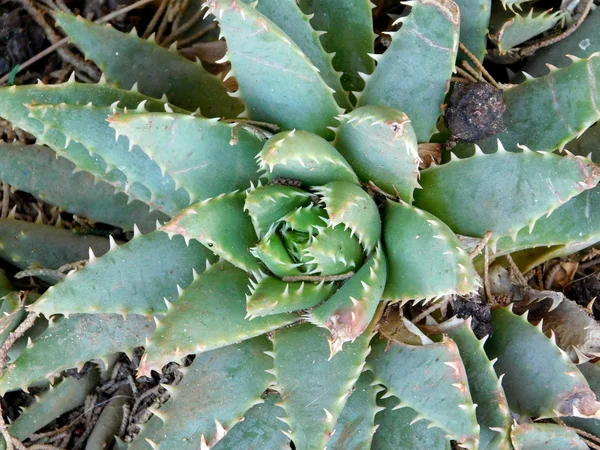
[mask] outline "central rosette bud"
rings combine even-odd
[[[333,227],[327,208],[327,202],[333,200],[327,195],[347,188],[352,190],[354,186],[344,182],[334,182],[328,185],[315,189],[317,196],[296,187],[279,185],[261,186],[249,192],[247,196],[245,206],[251,217],[260,242],[252,250],[253,255],[262,261],[272,274],[285,280],[301,279],[306,275],[319,275],[326,278],[353,272],[362,265],[364,251],[355,231],[348,225],[339,224]]]

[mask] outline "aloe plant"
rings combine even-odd
[[[567,416],[596,420],[600,406],[584,375],[550,337],[507,307],[492,311],[493,337],[478,340],[466,319],[411,324],[409,309],[479,292],[483,284],[461,237],[482,238],[491,230],[490,249],[500,255],[516,251],[582,247],[598,240],[598,221],[579,223],[585,235],[558,232],[558,224],[585,212],[587,196],[597,195],[600,169],[587,157],[555,152],[600,119],[600,55],[595,53],[547,75],[504,90],[506,130],[478,145],[473,155],[420,170],[419,144],[428,144],[437,130],[458,53],[459,34],[483,52],[490,7],[482,1],[476,18],[460,15],[463,2],[420,0],[408,2],[409,14],[397,20],[387,51],[375,55],[370,3],[366,1],[321,0],[292,2],[211,0],[206,3],[228,45],[226,58],[239,89],[230,93],[221,79],[168,48],[70,15],[56,14],[57,23],[105,73],[100,83],[18,86],[0,89],[0,115],[37,137],[39,146],[0,146],[0,179],[68,212],[123,229],[127,242],[9,218],[0,219],[0,256],[22,269],[44,266],[48,290],[26,302],[2,279],[3,340],[31,312],[39,316],[28,346],[15,346],[0,379],[1,394],[60,378],[62,371],[92,361],[106,368],[116,353],[144,346],[137,376],[148,377],[170,363],[181,363],[182,381],[164,385],[170,396],[131,440],[113,445],[133,449],[213,449],[246,448],[347,449],[450,448],[451,442],[468,449],[537,448],[551,438],[555,449],[563,442],[558,425],[529,424],[528,420]],[[98,376],[96,372],[77,382],[66,378],[32,407],[41,420],[17,419],[7,430],[22,440],[78,402]],[[101,420],[110,432],[99,429],[89,438],[92,446],[118,431],[119,412],[111,406]],[[83,258],[87,264],[63,277],[55,269]],[[545,136],[526,135],[532,122]],[[189,366],[181,362],[190,353],[196,356]],[[521,415],[520,424],[513,424],[511,412]]]

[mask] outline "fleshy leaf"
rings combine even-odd
[[[207,4],[210,12],[217,17],[221,32],[227,42],[228,50],[225,59],[232,62],[232,69],[227,76],[235,76],[240,90],[235,94],[244,99],[247,108],[245,112],[251,119],[278,124],[285,129],[297,128],[315,133],[328,138],[333,134],[327,127],[335,124],[335,116],[341,112],[333,96],[333,90],[323,81],[317,69],[304,54],[298,46],[276,25],[257,10],[239,0],[208,0]]]
[[[159,320],[155,333],[146,346],[146,352],[140,365],[140,373],[148,375],[150,370],[160,371],[161,367],[171,361],[176,361],[191,353],[201,353],[260,335],[297,321],[299,316],[292,314],[280,314],[246,320],[246,298],[248,282],[248,274],[224,261],[220,261],[208,269],[194,280],[190,286],[182,291],[178,299],[170,306],[166,315]]]
[[[566,449],[575,450],[588,450],[589,448],[583,440],[578,436],[576,432],[563,426],[546,423],[528,423],[514,424],[512,434],[512,440],[515,450],[537,450],[542,448],[548,450],[562,450]]]
[[[189,199],[185,192],[176,189],[175,184],[169,177],[163,177],[157,164],[138,148],[130,150],[128,140],[123,137],[115,139],[115,132],[107,125],[107,118],[115,112],[122,116],[123,110],[118,110],[114,107],[96,107],[91,104],[85,105],[67,105],[69,104],[29,106],[32,115],[47,127],[57,130],[69,139],[82,145],[89,151],[100,156],[107,165],[107,171],[117,168],[126,176],[128,183],[132,184],[136,183],[142,186],[134,189],[138,198],[153,208],[172,216],[189,205]],[[141,193],[145,187],[149,195],[142,197]],[[74,146],[67,146],[65,151],[68,153]],[[149,130],[145,130],[147,134],[152,134]],[[178,147],[168,149],[174,151]]]
[[[160,229],[171,237],[178,234],[183,236],[187,243],[191,239],[197,240],[217,255],[248,272],[256,272],[260,271],[260,265],[248,249],[256,243],[257,239],[249,216],[243,211],[245,194],[235,192],[230,194],[222,194],[214,198],[204,200],[189,207]]]
[[[262,261],[271,272],[278,277],[291,276],[297,276],[301,274],[297,264],[292,259],[288,253],[281,239],[278,234],[274,233],[267,236],[263,239],[254,247],[250,250],[253,255]]]
[[[533,152],[523,147],[520,153],[509,152],[499,149],[496,153],[484,155],[479,152],[469,158],[451,161],[441,166],[433,166],[421,172],[420,182],[424,189],[415,192],[415,206],[429,211],[447,224],[457,234],[482,238],[489,229],[493,232],[492,243],[504,236],[516,236],[519,230],[527,225],[532,230],[536,221],[544,215],[548,214],[584,190],[593,188],[600,178],[600,170],[590,161],[584,158],[568,155],[564,157],[554,154]]]
[[[544,77],[529,79],[518,85],[505,89],[503,95],[506,110],[503,117],[506,130],[487,140],[478,142],[482,148],[491,151],[497,147],[496,138],[509,150],[516,150],[518,144],[527,146],[533,150],[550,151],[563,147],[568,142],[575,138],[600,119],[600,52],[596,52],[585,59],[576,59],[567,67],[552,71]]]
[[[131,315],[125,320],[120,315],[106,314],[77,314],[68,318],[64,317],[50,322],[48,329],[27,348],[23,352],[14,363],[9,365],[0,379],[0,390],[2,394],[19,388],[24,389],[32,383],[47,377],[51,377],[62,370],[81,365],[87,361],[102,358],[116,352],[130,352],[136,347],[143,345],[146,338],[150,336],[154,327],[151,322],[139,315]]]
[[[311,27],[310,16],[303,13],[295,0],[261,0],[256,6],[257,10],[268,18],[286,33],[309,59],[319,71],[320,75],[330,88],[335,90],[334,97],[341,108],[347,109],[352,107],[349,97],[342,86],[340,73],[333,68],[332,59],[336,57],[325,52],[320,39],[320,34]],[[351,36],[356,37],[356,17],[353,16],[354,22],[353,32]],[[365,53],[365,59],[370,60]],[[313,24],[316,19],[312,17]],[[243,1],[250,4],[248,0]],[[364,4],[368,2],[363,0]],[[341,12],[345,11],[344,7]]]
[[[273,336],[273,350],[275,362],[274,372],[277,379],[276,390],[281,394],[283,401],[279,404],[285,411],[285,417],[281,420],[289,426],[288,434],[298,449],[323,449],[332,435],[341,412],[364,366],[364,360],[369,351],[369,342],[372,336],[371,328],[352,343],[347,344],[344,350],[329,360],[329,347],[327,343],[328,331],[308,324],[301,325],[277,331]]]
[[[372,374],[369,372],[363,372],[360,376],[338,419],[335,432],[331,437],[327,444],[326,450],[367,450],[372,448],[371,443],[376,429],[375,424],[375,416],[379,408],[376,403],[376,396],[381,387],[372,385]]]
[[[278,177],[289,179],[298,180],[309,186],[320,186],[332,181],[345,181],[358,184],[358,178],[348,163],[332,145],[324,139],[310,132],[293,130],[276,134],[266,142],[257,159],[261,170],[265,171],[265,177],[270,181]]]
[[[91,220],[118,226],[127,231],[132,230],[135,223],[144,232],[155,229],[155,220],[167,220],[168,216],[156,211],[150,214],[147,205],[138,201],[133,202],[123,193],[115,193],[115,188],[109,184],[97,181],[92,174],[84,172],[72,173],[77,169],[72,163],[63,158],[56,158],[54,151],[39,145],[30,145],[0,144],[0,179],[17,189],[30,193],[37,198],[68,212],[82,216]],[[62,180],[57,184],[55,180]]]
[[[364,106],[342,116],[341,124],[338,128],[334,145],[350,164],[363,182],[372,181],[380,188],[393,195],[398,192],[402,199],[411,204],[414,189],[419,187],[418,176],[419,156],[417,150],[417,141],[411,124],[407,116],[403,113],[384,106]]]
[[[357,269],[363,260],[363,250],[356,236],[352,236],[350,231],[345,230],[340,226],[336,228],[327,228],[311,239],[304,249],[305,265],[310,267],[314,265],[314,269],[309,272],[310,274],[317,273],[325,276],[343,274]]]
[[[280,396],[271,394],[263,394],[264,403],[257,404],[250,409],[244,416],[244,420],[235,425],[232,429],[228,431],[226,436],[213,447],[212,450],[231,450],[248,449],[289,450],[289,440],[284,434],[280,432],[281,422],[277,420],[277,416],[283,413],[282,409],[274,403],[280,401]]]
[[[500,54],[504,54],[510,51],[515,47],[542,33],[551,29],[564,17],[565,13],[561,10],[551,13],[551,11],[535,10],[536,14],[534,17],[534,7],[525,16],[515,13],[505,17],[501,14],[495,14],[491,17],[495,18],[490,26],[490,38],[497,46]]]
[[[527,271],[534,265],[540,264],[552,258],[567,256],[600,241],[600,186],[593,189],[585,191],[571,199],[567,203],[560,207],[549,217],[543,217],[537,221],[531,234],[527,229],[520,230],[515,241],[508,237],[501,238],[497,243],[496,252],[497,256],[522,250],[523,252],[515,254],[515,261],[523,271]],[[531,252],[537,248],[539,251]]]
[[[90,235],[77,234],[70,230],[51,226],[6,218],[8,219],[0,219],[0,256],[23,270],[33,266],[50,269],[58,269],[61,265],[88,259],[90,247],[96,255],[101,256],[109,250],[109,239],[102,237]]]
[[[485,350],[491,359],[498,358],[494,366],[497,375],[504,375],[502,382],[511,410],[516,413],[533,417],[555,417],[559,415],[572,415],[576,409],[581,415],[589,416],[595,414],[600,408],[594,393],[583,376],[565,353],[555,345],[553,341],[545,336],[541,329],[530,324],[525,316],[518,316],[506,308],[498,308],[492,312],[492,325],[494,332],[485,345]]]
[[[255,157],[262,147],[262,141],[244,129],[239,130],[237,143],[231,143],[234,125],[218,121],[189,115],[166,113],[143,113],[141,114],[120,114],[111,116],[108,120],[117,133],[128,137],[130,145],[136,145],[158,165],[163,173],[173,178],[176,188],[182,187],[189,194],[191,203],[199,201],[238,189],[245,189],[251,181],[257,181]]]
[[[19,325],[24,319],[27,314],[24,307],[27,298],[27,294],[16,291],[9,293],[1,298],[0,311],[0,345],[4,343],[6,339]]]
[[[197,356],[191,366],[180,370],[184,372],[184,378],[177,387],[169,387],[171,397],[143,427],[141,432],[128,448],[132,450],[151,450],[156,447],[166,450],[180,450],[183,446],[196,449],[210,448],[225,436],[228,430],[243,418],[246,411],[264,401],[259,397],[274,381],[273,376],[265,372],[272,367],[272,360],[263,353],[270,350],[271,345],[266,337],[261,336],[236,345],[232,345]]]
[[[167,312],[164,297],[171,301],[177,298],[177,286],[186,287],[192,280],[192,268],[200,272],[204,269],[206,258],[212,257],[211,253],[197,243],[191,243],[189,248],[179,236],[171,240],[162,232],[156,231],[139,237],[110,251],[102,257],[97,259],[93,258],[83,269],[70,273],[64,281],[49,289],[31,308],[35,312],[49,315],[59,313],[63,314],[80,313],[117,313],[125,315],[130,313],[148,315]]]
[[[332,283],[319,283],[319,284],[308,282],[285,282],[273,277],[268,276],[259,280],[255,285],[250,287],[250,295],[247,299],[247,313],[252,318],[311,308],[316,306],[328,299],[335,290],[335,285]]]
[[[488,31],[491,12],[491,0],[454,0],[458,6],[460,11],[460,40],[475,56],[479,61],[483,61],[486,52]],[[469,60],[459,50],[459,60]]]
[[[193,112],[199,107],[203,116],[234,118],[244,109],[238,99],[231,97],[221,79],[207,72],[200,63],[191,62],[176,52],[161,47],[151,40],[144,40],[138,37],[134,30],[131,34],[120,33],[110,25],[102,25],[91,23],[80,16],[58,13],[55,16],[57,24],[66,32],[74,43],[81,48],[88,58],[95,61],[110,81],[123,88],[130,89],[136,82],[140,91],[152,97],[160,98],[165,94],[174,104]]]
[[[330,349],[332,357],[340,350],[345,342],[353,341],[365,331],[372,320],[380,301],[386,283],[387,269],[386,260],[380,245],[376,251],[351,279],[346,282],[327,302],[308,313],[308,320],[312,323],[328,329],[331,334],[329,338]]]
[[[345,89],[349,91],[359,91],[363,89],[364,83],[360,77],[359,73],[370,74],[374,69],[374,62],[368,55],[374,52],[374,41],[372,12],[373,4],[368,0],[299,0],[299,4],[306,14],[311,14],[311,24],[314,29],[324,33],[321,38],[323,45],[327,52],[333,54],[332,64],[336,70],[343,72],[342,83]]]
[[[431,214],[403,202],[399,203],[387,201],[384,221],[383,238],[388,258],[389,276],[383,298],[388,300],[405,302],[409,300],[429,300],[451,293],[466,294],[472,292],[477,285],[476,274],[471,262],[455,234],[442,222]]]
[[[9,427],[9,432],[13,437],[22,441],[26,439],[36,431],[42,428],[63,414],[83,404],[89,392],[96,387],[100,380],[98,368],[92,368],[87,374],[78,379],[74,378],[68,377],[53,386],[51,385],[49,391],[36,398],[36,402],[23,410],[21,414]]]
[[[53,85],[45,85],[41,82],[36,85],[13,86],[6,88],[0,89],[0,116],[11,122],[13,126],[18,127],[34,135],[38,144],[45,144],[52,148],[57,154],[70,160],[78,170],[84,170],[114,186],[118,192],[125,192],[131,197],[137,199],[145,199],[149,193],[145,187],[136,184],[132,185],[128,184],[125,175],[117,169],[106,174],[107,164],[98,154],[90,154],[84,146],[74,141],[68,142],[63,134],[57,130],[53,129],[44,130],[44,124],[32,117],[26,105],[36,104],[41,105],[50,104],[54,105],[64,103],[73,105],[86,104],[93,99],[94,105],[98,107],[109,107],[119,100],[119,107],[134,109],[145,100],[145,107],[152,111],[163,111],[165,102],[160,100],[152,99],[135,91],[122,90],[106,83],[103,77],[98,84],[84,84],[75,82],[73,77],[69,82]],[[79,125],[85,129],[84,124]]]
[[[402,25],[399,31],[386,33],[392,37],[392,43],[383,55],[377,57],[378,63],[375,72],[367,78],[365,90],[360,94],[358,105],[383,105],[405,112],[410,119],[418,141],[427,143],[436,130],[436,126],[453,71],[458,48],[459,12],[458,6],[452,0],[414,0],[409,3],[411,10],[410,14],[397,20]]]
[[[244,208],[250,216],[255,230],[258,237],[263,238],[273,225],[278,221],[301,206],[305,206],[311,203],[310,194],[297,188],[291,186],[277,185],[268,185],[250,189],[247,193]]]
[[[376,415],[375,420],[378,427],[373,439],[371,450],[450,450],[449,442],[445,435],[445,431],[437,427],[429,427],[429,423],[424,420],[419,420],[418,412],[409,407],[394,409],[398,402],[396,397],[391,396],[379,400],[378,404],[382,405],[383,410]]]
[[[13,290],[13,288],[5,274],[1,269],[0,271],[0,298],[2,298],[6,295]]]
[[[124,410],[123,406],[127,404],[132,392],[130,386],[126,385],[121,385],[114,393],[111,399],[107,402],[87,440],[85,450],[90,450],[110,448],[114,441],[118,439],[120,428],[124,415]],[[115,445],[114,450],[118,449]]]
[[[430,426],[438,427],[445,431],[447,438],[457,440],[460,445],[470,449],[477,448],[479,436],[479,426],[476,421],[475,408],[470,393],[465,368],[461,360],[457,346],[451,339],[446,338],[440,343],[420,346],[416,346],[395,342],[391,343],[386,352],[386,341],[377,338],[372,344],[373,350],[369,358],[367,368],[375,374],[375,381],[387,387],[387,396],[393,395],[401,400],[395,408],[409,407],[417,411],[419,418],[431,422]]]
[[[371,197],[358,185],[340,181],[335,181],[313,189],[322,197],[328,216],[327,226],[333,228],[343,224],[345,230],[349,229],[352,235],[356,234],[367,255],[374,250],[381,235],[381,221],[377,206]]]
[[[465,367],[469,386],[474,403],[478,405],[476,412],[477,420],[480,426],[480,449],[511,450],[510,437],[511,417],[504,391],[494,369],[485,352],[483,346],[485,339],[479,341],[475,336],[471,328],[471,319],[465,321],[461,321],[454,327],[448,330],[449,335],[457,345]]]

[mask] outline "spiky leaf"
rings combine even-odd
[[[72,163],[63,158],[56,158],[54,151],[39,145],[26,145],[0,144],[0,179],[17,189],[30,193],[37,198],[68,212],[82,216],[91,220],[118,226],[129,232],[135,223],[144,232],[152,230],[156,220],[165,220],[169,217],[157,211],[149,213],[148,206],[138,201],[131,202],[127,195],[120,193],[116,194],[113,186],[103,182],[96,183],[95,177],[89,173],[83,172],[72,173],[77,169]],[[62,183],[56,183],[57,178]]]
[[[197,356],[190,368],[182,369],[184,376],[179,386],[168,388],[172,393],[169,401],[156,412],[130,446],[130,450],[146,449],[151,450],[157,445],[166,450],[179,450],[184,448],[210,448],[224,437],[225,433],[244,417],[245,412],[255,405],[264,401],[259,397],[274,381],[273,376],[264,372],[272,366],[272,360],[263,353],[272,347],[267,338],[262,336]]]
[[[210,250],[238,267],[249,272],[257,272],[261,269],[258,262],[248,250],[256,243],[257,238],[248,215],[243,211],[245,194],[236,192],[227,195],[222,194],[214,198],[204,200],[189,207],[160,229],[171,237],[178,234],[183,236],[187,243],[191,238],[197,240]]]
[[[410,15],[396,20],[403,25],[399,31],[386,33],[392,37],[392,43],[385,53],[377,58],[378,62],[376,70],[367,80],[365,89],[360,95],[358,105],[384,105],[405,112],[410,119],[417,138],[419,142],[428,142],[431,136],[435,133],[436,125],[453,70],[458,48],[459,12],[458,6],[452,0],[416,0],[410,2],[411,10]]]
[[[53,386],[51,385],[49,391],[36,398],[36,402],[23,410],[21,414],[9,427],[9,432],[13,437],[22,441],[28,438],[32,434],[65,413],[83,404],[90,391],[95,388],[100,379],[98,368],[92,368],[90,371],[79,379],[68,377]]]
[[[491,359],[498,358],[494,366],[498,375],[504,374],[502,385],[506,393],[509,405],[512,411],[532,417],[553,417],[557,415],[572,415],[575,407],[583,415],[593,415],[600,407],[595,395],[584,378],[565,353],[561,350],[537,328],[530,324],[524,316],[518,316],[506,308],[498,308],[492,312],[492,325],[494,332],[485,345],[485,350]]]
[[[182,187],[189,195],[192,203],[249,186],[249,181],[257,181],[255,157],[262,147],[260,139],[243,129],[239,130],[237,143],[231,142],[234,125],[214,120],[182,114],[161,113],[151,114],[122,114],[111,116],[108,120],[117,133],[126,135],[131,145],[136,145],[158,165],[162,172],[173,179],[177,188]]]
[[[474,267],[455,234],[445,224],[431,214],[403,202],[399,203],[387,201],[385,211],[383,238],[388,257],[389,275],[383,299],[397,301],[431,299],[450,293],[460,293],[465,294],[473,291],[477,283]]]
[[[1,269],[0,271],[0,298],[2,298],[6,295],[13,290],[13,288],[5,274]]]
[[[329,331],[307,324],[303,324],[298,326],[281,330],[273,334],[273,350],[275,361],[275,374],[278,382],[275,388],[282,396],[281,405],[285,411],[284,422],[289,425],[289,435],[297,448],[308,449],[325,448],[348,397],[362,370],[365,358],[369,351],[369,344],[372,334],[372,329],[366,332],[354,342],[347,344],[345,349],[328,361],[330,354],[327,342]]]
[[[370,74],[374,69],[374,62],[368,55],[374,52],[374,41],[372,12],[373,4],[367,0],[299,0],[300,7],[308,14],[312,15],[311,24],[314,29],[324,33],[321,39],[326,50],[333,55],[333,65],[336,70],[343,72],[342,83],[347,91],[359,91],[363,89],[364,83],[360,77],[359,73]]]
[[[100,156],[107,165],[107,171],[117,168],[126,176],[128,183],[140,185],[132,188],[137,197],[153,209],[157,209],[171,216],[189,205],[189,199],[185,192],[176,189],[175,184],[171,178],[162,176],[161,171],[157,164],[138,148],[130,149],[128,141],[125,137],[120,137],[115,140],[115,132],[107,125],[107,118],[115,113],[122,114],[123,110],[119,110],[115,107],[96,107],[91,104],[85,105],[67,105],[69,104],[29,106],[32,115],[46,126],[57,130],[69,139],[82,145],[91,152]],[[66,147],[67,154],[76,145]],[[143,197],[144,188],[149,192]],[[151,130],[145,132],[152,135]]]
[[[419,160],[416,137],[408,117],[403,113],[384,106],[364,106],[342,116],[342,121],[337,131],[334,145],[350,164],[363,182],[372,181],[380,188],[393,195],[397,192],[406,202],[411,203],[414,189],[418,187],[418,170]]]
[[[475,56],[478,60],[483,61],[486,52],[488,31],[491,12],[491,0],[454,0],[460,10],[460,40]],[[469,60],[459,50],[459,60]]]
[[[358,184],[358,178],[348,163],[332,145],[324,139],[310,132],[294,130],[278,133],[266,142],[258,158],[259,168],[265,172],[265,177],[270,181],[278,177],[298,180],[309,186],[320,186],[332,181],[344,181]]]
[[[280,314],[256,318],[250,321],[246,317],[246,299],[248,280],[248,274],[224,261],[220,261],[208,269],[194,280],[181,294],[158,324],[155,333],[146,346],[146,352],[140,366],[140,373],[148,374],[151,369],[159,371],[162,366],[170,361],[176,361],[190,353],[201,353],[257,336],[297,321],[299,317],[293,314]]]
[[[549,450],[562,450],[567,448],[571,450],[588,450],[589,448],[583,440],[578,436],[576,432],[565,427],[559,425],[544,423],[524,423],[519,425],[514,424],[512,434],[512,440],[515,450],[536,450],[542,448]]]
[[[455,232],[466,236],[483,237],[489,229],[493,232],[492,243],[503,236],[515,236],[520,229],[528,225],[531,229],[539,218],[551,212],[584,190],[593,188],[600,178],[600,170],[586,158],[569,156],[563,157],[554,154],[533,152],[524,148],[520,153],[507,152],[502,149],[493,154],[484,155],[479,152],[469,158],[451,161],[441,166],[433,166],[421,172],[420,182],[424,189],[415,192],[415,206],[427,210],[443,221]]]
[[[251,119],[277,124],[288,129],[299,128],[327,137],[333,134],[326,126],[335,125],[334,117],[341,111],[332,94],[333,90],[321,78],[317,69],[294,42],[276,25],[258,11],[238,0],[209,0],[207,4],[210,12],[216,16],[228,46],[227,58],[233,64],[229,76],[235,76],[239,86],[238,94],[246,103],[246,112]]]
[[[340,107],[347,109],[352,107],[349,97],[342,86],[340,77],[341,73],[336,71],[332,64],[332,59],[336,56],[327,53],[324,49],[320,39],[320,33],[314,30],[311,24],[315,25],[317,18],[304,14],[295,0],[262,0],[256,5],[256,9],[267,17],[287,34],[309,59],[319,71],[320,75],[330,88],[335,90],[334,97]],[[356,38],[356,27],[351,35]],[[250,0],[243,0],[248,4]],[[340,11],[345,12],[346,8]],[[352,16],[355,20],[357,16]]]
[[[9,365],[0,379],[0,392],[3,393],[17,389],[24,389],[32,383],[55,374],[65,369],[81,365],[85,362],[107,356],[116,352],[130,352],[136,347],[143,345],[146,338],[150,336],[154,328],[151,322],[141,316],[131,315],[125,320],[121,316],[112,314],[77,314],[68,318],[64,317],[50,323],[48,329],[27,348],[23,352],[14,363]]]
[[[457,346],[451,339],[444,339],[441,343],[419,346],[414,346],[395,342],[386,350],[386,341],[377,338],[372,344],[373,350],[369,358],[367,367],[375,374],[375,381],[386,386],[388,390],[386,396],[394,395],[401,400],[396,407],[409,407],[417,411],[419,417],[444,430],[447,438],[456,440],[465,448],[476,448],[479,435],[479,427],[476,422],[475,407],[471,398],[464,366],[461,360]]]
[[[238,99],[231,97],[220,79],[204,70],[201,64],[189,61],[175,51],[171,51],[161,47],[151,40],[144,40],[138,37],[134,29],[130,34],[120,33],[110,25],[99,25],[69,14],[56,13],[56,23],[68,34],[70,39],[81,48],[88,58],[94,60],[106,75],[108,80],[123,88],[129,89],[137,82],[140,91],[154,98],[160,98],[165,94],[175,104],[190,111],[200,108],[202,114],[208,117],[221,117],[234,118],[244,109]]]
[[[567,67],[552,71],[545,76],[528,80],[518,85],[505,89],[503,95],[506,110],[504,116],[505,131],[497,134],[493,137],[479,143],[483,149],[491,150],[497,147],[496,139],[500,140],[508,150],[516,150],[518,144],[527,146],[533,150],[550,151],[560,148],[579,135],[594,123],[600,119],[600,52],[596,52],[585,59],[575,60]]]
[[[192,243],[188,248],[182,238],[178,237],[171,240],[162,232],[158,231],[135,238],[126,244],[117,247],[102,257],[91,261],[83,269],[72,273],[62,282],[51,288],[31,307],[33,311],[47,315],[55,314],[88,313],[94,312],[127,314],[131,313],[148,315],[167,312],[164,297],[172,301],[178,297],[177,286],[186,287],[192,280],[192,268],[200,272],[204,269],[206,259],[212,257],[211,253],[197,243]]]

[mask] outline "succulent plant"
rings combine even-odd
[[[599,240],[600,169],[589,159],[562,149],[600,119],[600,53],[591,53],[547,74],[503,89],[504,117],[494,136],[460,143],[450,161],[420,169],[423,146],[453,133],[439,121],[459,52],[459,38],[481,59],[485,50],[490,3],[461,15],[462,1],[420,0],[406,2],[410,14],[397,19],[385,53],[374,54],[371,5],[368,1],[210,0],[205,4],[227,42],[228,78],[236,78],[237,90],[230,92],[223,80],[168,48],[71,15],[56,14],[57,23],[104,73],[101,82],[0,88],[0,115],[38,138],[35,146],[0,146],[0,180],[74,215],[121,228],[128,242],[36,223],[0,218],[0,255],[21,269],[45,268],[35,274],[51,285],[39,298],[14,292],[8,279],[0,278],[2,340],[28,319],[33,328],[21,332],[30,344],[14,346],[0,380],[1,394],[63,378],[6,429],[15,439],[24,439],[79,403],[114,363],[115,355],[144,345],[138,377],[149,377],[175,361],[183,379],[161,386],[169,395],[131,442],[114,444],[132,449],[286,448],[307,449],[447,449],[452,441],[461,448],[502,449],[566,448],[566,441],[585,449],[585,442],[571,428],[532,420],[561,417],[578,430],[598,426],[596,349],[559,334],[564,316],[586,322],[577,307],[535,326],[527,320],[527,309],[549,318],[544,301],[522,301],[517,309],[493,304],[490,338],[475,335],[471,318],[408,320],[435,302],[474,295],[483,288],[476,253],[468,238],[487,239],[494,258],[513,253],[520,268],[591,246]],[[521,23],[535,22],[543,32],[559,21],[559,14],[509,19],[494,36],[502,52],[529,39]],[[103,360],[105,370],[92,369],[79,379],[60,376],[64,370]],[[120,403],[101,415],[102,424],[120,422]],[[89,449],[111,437],[99,430],[89,438]],[[452,112],[472,120],[465,105]],[[73,271],[70,262],[87,260]]]

